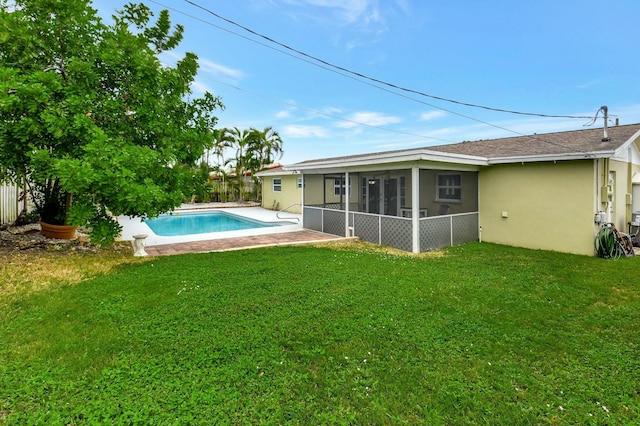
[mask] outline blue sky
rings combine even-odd
[[[285,164],[311,159],[443,144],[463,141],[584,128],[590,119],[552,118],[501,113],[439,100],[388,86],[314,61],[212,15],[203,8],[303,53],[356,73],[406,89],[461,102],[515,111],[549,115],[594,116],[602,104],[623,124],[640,123],[639,0],[539,0],[533,1],[493,0],[190,0],[202,9],[184,0],[145,1],[155,11],[169,8],[173,22],[185,25],[185,39],[176,51],[163,55],[162,60],[169,64],[189,50],[199,56],[201,68],[193,88],[195,96],[206,90],[221,97],[226,108],[218,113],[219,127],[260,128],[271,126],[282,135],[285,152],[281,162]],[[105,18],[126,2],[119,0],[94,0],[94,5]],[[604,121],[600,117],[594,126],[602,127]]]

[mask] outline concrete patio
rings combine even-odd
[[[213,252],[275,246],[309,244],[345,240],[345,238],[309,230],[302,230],[292,232],[240,237],[178,243],[172,244],[164,244],[145,247],[146,253],[151,256],[156,256],[193,253]]]

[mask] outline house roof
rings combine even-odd
[[[497,139],[470,141],[452,144],[355,155],[311,160],[285,166],[284,170],[303,170],[326,169],[338,167],[357,166],[423,160],[478,166],[514,162],[526,162],[613,157],[616,152],[630,144],[640,136],[640,123],[628,125],[609,127],[607,131],[608,139],[604,140],[604,128],[599,128],[530,135]]]
[[[285,170],[283,166],[278,164],[278,165],[271,166],[267,169],[264,170],[257,173],[256,174],[257,177],[272,176],[277,176],[288,175],[299,174],[298,170]]]
[[[429,147],[430,150],[484,157],[490,159],[517,157],[536,157],[548,155],[571,154],[591,154],[613,152],[629,141],[640,129],[640,124],[607,127],[608,140],[604,139],[604,128],[592,128],[588,129],[513,137],[489,140],[484,140]]]

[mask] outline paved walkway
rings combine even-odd
[[[145,247],[145,251],[151,256],[222,251],[271,246],[303,244],[307,244],[321,242],[344,240],[345,238],[309,230],[302,230],[300,231],[243,237],[230,238],[169,244],[157,245]]]

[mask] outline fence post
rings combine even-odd
[[[450,245],[451,247],[454,245],[453,242],[453,231],[454,233],[453,224],[453,216],[450,216]]]

